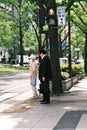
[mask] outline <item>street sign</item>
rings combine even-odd
[[[80,51],[80,48],[75,48],[75,51]]]
[[[65,7],[63,6],[61,6],[57,8],[57,12],[58,20],[58,26],[62,26],[65,25]]]

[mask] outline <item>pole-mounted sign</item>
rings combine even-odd
[[[62,26],[65,25],[65,7],[63,6],[61,6],[57,8],[57,12],[58,20],[58,26]]]

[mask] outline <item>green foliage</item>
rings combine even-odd
[[[84,73],[84,64],[82,63],[80,64],[72,64],[72,76],[75,76],[81,73]],[[69,74],[68,69],[69,71],[68,66],[68,64],[61,64],[61,75],[63,80],[68,79],[69,78]]]
[[[84,47],[85,39],[84,35],[80,29],[75,26],[73,26],[72,29],[72,35],[73,33],[72,38],[72,42],[73,40],[72,45],[72,53],[73,57],[78,56],[76,55],[80,52],[75,51],[75,48],[79,48],[82,53],[83,57],[84,55]]]
[[[65,80],[69,78],[69,73],[67,72],[61,72],[62,80]]]
[[[6,48],[10,48],[13,42],[15,35],[14,31],[12,30],[13,24],[14,26],[13,22],[0,22],[0,46],[2,46]]]
[[[29,45],[26,47],[32,46],[33,49],[36,43],[36,39],[34,31],[35,30],[31,31],[30,32],[29,27],[31,27],[32,23],[31,21],[33,21],[33,17],[35,17],[34,10],[34,9],[38,7],[34,4],[36,3],[31,4],[30,1],[27,0],[23,1],[25,0],[18,1],[20,0],[8,0],[10,1],[6,0],[4,0],[0,2],[5,3],[8,8],[7,10],[4,6],[4,8],[0,8],[0,46],[2,46],[6,48],[10,48],[14,42],[15,38],[18,44],[20,42],[20,38],[22,38],[24,43],[24,46],[25,48],[27,43]],[[28,32],[29,38],[27,41],[25,37],[27,31]],[[9,12],[9,8],[14,10],[10,10]],[[20,29],[21,31],[21,35],[19,35],[20,33]],[[13,8],[10,7],[12,6]]]
[[[75,76],[83,71],[82,66],[79,64],[72,64],[72,76]]]
[[[68,72],[68,63],[62,63],[64,64],[60,64],[61,70],[63,72]]]
[[[16,66],[18,67],[14,66],[7,66],[2,64],[1,66],[0,64],[0,74],[4,74],[9,73],[22,71],[28,69],[28,67],[22,66]]]
[[[32,33],[28,31],[26,32],[25,32],[23,40],[24,42],[24,46],[29,48],[30,52],[32,51],[34,54],[37,49],[38,45],[36,40],[36,36],[35,36],[34,32]]]
[[[76,26],[80,28],[83,33],[86,33],[86,28],[87,24],[86,26],[87,21],[86,16],[87,18],[86,7],[87,9],[87,4],[84,0],[84,2],[76,3],[75,2],[73,8],[72,6],[72,11],[71,15],[73,19],[72,21],[73,21]]]

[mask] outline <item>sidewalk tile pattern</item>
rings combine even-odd
[[[65,114],[63,116],[54,128],[53,130],[75,130],[75,128],[76,128],[78,123],[80,119],[83,114],[87,114],[87,111],[69,111],[65,112]]]

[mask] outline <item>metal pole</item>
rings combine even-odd
[[[71,86],[73,84],[72,81],[72,70],[71,57],[71,30],[70,19],[68,21],[68,35],[69,33],[68,38],[69,50],[69,55],[68,59],[69,65],[69,73],[71,80]],[[68,11],[68,17],[70,18],[70,8]],[[70,0],[68,0],[68,1],[69,1]]]

